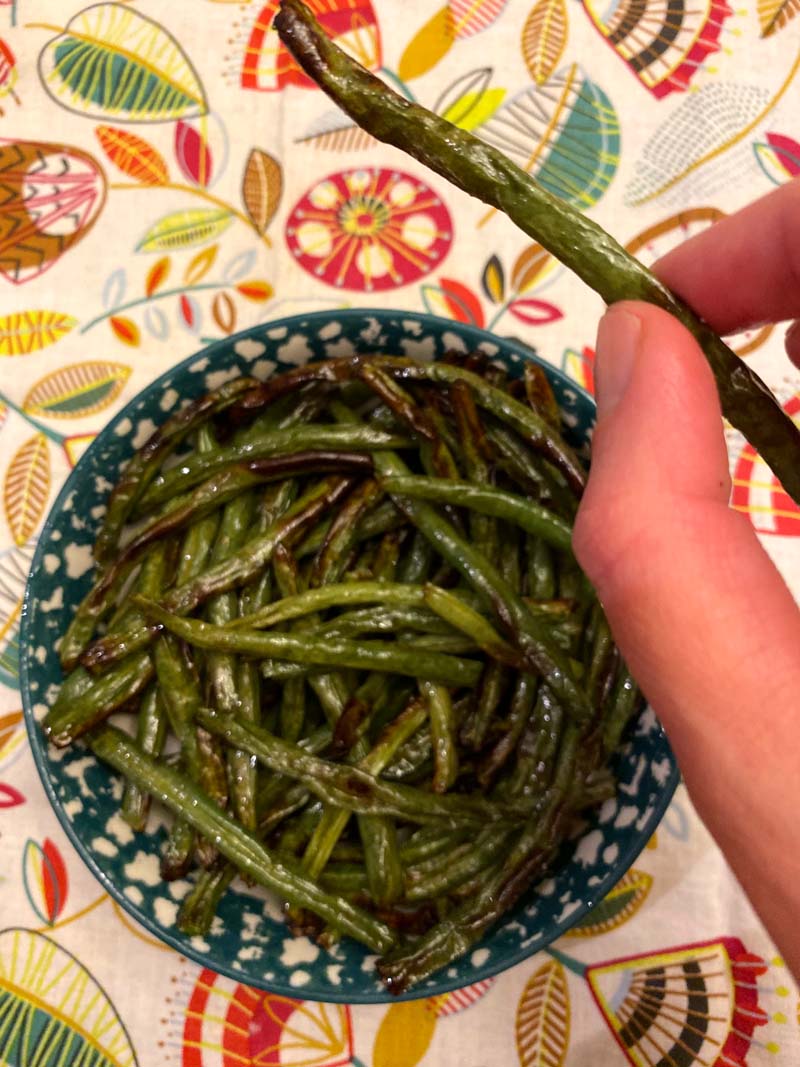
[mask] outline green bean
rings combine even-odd
[[[458,845],[453,851],[445,855],[437,855],[434,870],[410,868],[405,873],[405,899],[411,902],[444,896],[468,879],[489,867],[507,850],[513,836],[512,832],[499,832],[494,828],[478,835],[475,840]]]
[[[546,373],[540,365],[531,360],[525,360],[523,368],[523,378],[527,400],[533,410],[548,421],[555,429],[560,430],[561,424],[561,413],[551,385]]]
[[[426,711],[421,702],[414,698],[384,732],[370,752],[366,739],[362,738],[357,740],[351,753],[351,758],[359,770],[373,776],[379,775],[405,741],[414,734],[424,720]],[[349,805],[333,806],[327,809],[309,844],[303,861],[305,869],[313,876],[318,876],[324,868],[350,817]]]
[[[66,747],[145,689],[153,675],[153,666],[150,656],[145,652],[129,657],[76,693],[77,685],[73,689],[74,696],[69,699],[61,693],[62,699],[57,699],[44,718],[42,726],[48,740],[57,747]]]
[[[378,952],[386,951],[395,941],[388,927],[342,898],[328,894],[299,872],[276,860],[258,840],[206,797],[196,785],[178,772],[147,757],[125,734],[113,727],[105,726],[91,736],[91,746],[96,755],[147,791],[157,795],[164,804],[185,818],[202,835],[217,842],[220,852],[257,883],[277,893],[297,906],[308,908],[327,922]]]
[[[256,664],[240,664],[235,656],[220,652],[210,652],[205,659],[207,681],[210,688],[213,706],[222,713],[235,715],[245,721],[259,721],[259,687],[260,679]],[[245,541],[255,516],[256,502],[253,493],[244,493],[225,505],[216,542],[212,551],[211,562],[212,566],[226,561]],[[229,749],[226,760],[231,798],[234,814],[247,829],[254,830],[256,823],[256,763],[247,753]],[[238,609],[238,595],[230,590],[210,598],[206,606],[207,620],[216,625],[224,625],[236,616]]]
[[[98,576],[92,587],[79,605],[62,638],[59,647],[59,657],[62,668],[66,671],[72,670],[77,664],[82,654],[91,640],[99,622],[111,612],[117,597],[134,571],[137,561],[131,559],[116,567],[110,580],[104,575]]]
[[[136,731],[136,741],[142,751],[157,758],[162,755],[167,733],[167,723],[161,695],[157,687],[151,683],[150,687],[145,692],[137,718]],[[146,825],[151,802],[150,796],[142,792],[131,783],[126,783],[121,806],[121,816],[134,830],[143,831]]]
[[[492,748],[481,761],[477,774],[478,783],[486,789],[495,776],[514,752],[534,710],[538,684],[537,680],[531,675],[522,673],[517,677],[511,701],[507,725],[503,733]]]
[[[576,681],[571,667],[533,616],[516,591],[511,588],[488,560],[456,533],[451,524],[424,501],[403,498],[397,503],[414,524],[435,546],[441,556],[463,576],[496,614],[513,639],[533,671],[540,672],[576,718],[585,719],[590,713],[587,698]],[[376,470],[382,477],[408,475],[408,469],[396,453],[387,452],[375,455]],[[336,417],[344,417],[340,411]]]
[[[342,613],[319,626],[314,632],[319,635],[349,636],[374,631],[392,633],[410,630],[434,634],[452,634],[452,627],[433,611],[409,607],[386,608],[382,607],[371,607]]]
[[[257,575],[269,560],[277,544],[285,541],[289,542],[315,520],[322,511],[336,502],[347,489],[349,483],[344,479],[327,479],[308,490],[262,535],[252,538],[236,553],[227,560],[197,575],[170,593],[163,602],[166,609],[185,615],[213,595],[246,583]],[[95,642],[82,658],[82,663],[90,669],[100,668],[148,645],[154,638],[156,631],[152,625],[146,625],[121,634],[110,635]]]
[[[400,899],[403,894],[403,869],[400,861],[395,820],[382,816],[358,815],[357,821],[363,847],[368,889],[372,898],[380,907],[388,906]]]
[[[432,786],[434,792],[443,793],[452,787],[458,775],[458,758],[455,723],[451,697],[448,688],[430,682],[422,682],[420,688],[427,702],[434,761],[434,772]]]
[[[434,557],[433,548],[429,540],[420,531],[414,530],[410,545],[406,554],[398,564],[397,578],[398,582],[414,585],[427,580]]]
[[[367,479],[354,488],[332,522],[312,566],[310,582],[310,587],[318,587],[339,581],[346,568],[346,563],[350,550],[354,545],[358,523],[381,495],[381,489],[377,482],[372,479]]]
[[[100,564],[106,563],[117,545],[124,525],[137,503],[152,481],[164,459],[194,430],[210,419],[215,414],[230,406],[237,398],[257,384],[254,380],[242,377],[227,383],[217,390],[195,400],[168,419],[130,460],[110,497],[103,523],[95,545],[95,557]]]
[[[487,821],[516,818],[515,811],[476,796],[449,794],[438,796],[407,787],[382,781],[364,769],[337,764],[310,755],[301,749],[256,727],[245,727],[228,717],[217,716],[208,709],[200,709],[199,718],[202,725],[228,742],[252,751],[264,765],[275,771],[299,778],[322,802],[363,814],[388,815],[410,821],[423,823],[440,821],[449,825],[469,824],[484,825]]]
[[[416,865],[428,860],[434,860],[447,850],[472,839],[472,832],[467,830],[453,831],[433,826],[424,826],[416,830],[409,839],[400,846],[400,855],[401,861],[409,866]]]
[[[191,523],[183,537],[175,581],[176,587],[181,585],[202,571],[211,552],[217,534],[220,518],[219,512],[215,511]],[[207,454],[217,447],[216,439],[209,425],[203,425],[197,431],[197,448],[199,455]]]
[[[491,145],[392,91],[384,82],[368,72],[328,39],[310,11],[298,0],[284,0],[274,24],[286,46],[309,76],[368,132],[414,156],[471,195],[506,213],[511,220],[596,290],[608,304],[625,299],[644,299],[672,313],[697,338],[715,375],[724,415],[750,442],[770,466],[791,497],[800,503],[800,433],[761,379],[693,311],[597,224],[548,190]],[[449,370],[445,364],[429,364]]]
[[[489,464],[490,450],[471,390],[463,381],[456,381],[450,387],[449,392],[467,474],[471,483],[483,486],[491,486],[491,472]],[[497,558],[497,527],[490,517],[472,508],[469,514],[469,528],[471,541],[487,558],[495,562]]]
[[[514,648],[501,638],[488,621],[463,600],[446,590],[429,583],[423,587],[424,599],[429,608],[446,621],[455,629],[467,635],[484,651],[493,659],[517,668],[521,667],[520,654]]]
[[[413,445],[409,439],[396,434],[388,434],[369,426],[349,427],[327,424],[310,424],[283,430],[275,430],[241,444],[218,448],[212,452],[189,457],[153,483],[139,501],[139,508],[149,510],[171,499],[195,485],[228,469],[273,456],[329,450],[346,452],[373,451],[384,448],[403,449]]]
[[[384,603],[392,606],[415,607],[424,606],[424,596],[422,590],[416,586],[370,580],[355,582],[334,583],[278,600],[266,606],[256,614],[237,620],[234,628],[260,629],[270,627],[282,622],[321,612],[333,607],[347,607],[368,603]]]
[[[219,869],[202,871],[194,887],[181,903],[177,919],[177,926],[180,931],[189,936],[205,936],[210,930],[218,904],[236,877],[237,869],[233,864],[229,863]]]
[[[511,522],[561,551],[571,552],[571,526],[558,516],[518,495],[488,486],[476,485],[469,482],[411,476],[407,477],[390,477],[382,480],[383,489],[394,497],[407,497],[439,503],[448,503]]]
[[[527,572],[528,595],[536,600],[543,600],[552,599],[556,594],[556,577],[552,549],[541,539],[528,539]]]
[[[166,714],[173,732],[180,745],[180,763],[191,780],[199,785],[202,779],[201,753],[195,719],[201,700],[197,681],[179,643],[172,635],[167,633],[159,636],[153,647],[153,656],[159,688],[163,696]],[[174,823],[162,850],[161,861],[161,875],[167,882],[183,877],[189,868],[196,843],[195,833],[185,818],[179,818]],[[202,845],[200,851],[209,862],[212,854]]]
[[[384,501],[376,507],[362,519],[356,532],[356,541],[360,543],[404,525],[404,518],[391,501]],[[333,519],[327,518],[301,542],[297,545],[296,554],[299,560],[317,552],[321,546]]]
[[[412,401],[391,378],[381,373],[375,366],[368,363],[360,366],[360,377],[380,396],[401,422],[406,424],[423,439],[423,463],[428,452],[432,470],[442,478],[458,478],[459,472],[451,451],[443,436],[438,433],[430,412]]]
[[[641,694],[635,682],[624,664],[615,683],[610,699],[610,708],[603,727],[603,742],[607,753],[611,753],[618,747],[626,727],[635,712],[640,708]]]
[[[498,871],[483,881],[479,890],[409,947],[399,947],[378,961],[378,970],[393,993],[401,993],[412,983],[419,982],[431,973],[462,955],[507,911],[514,905],[552,854],[566,810],[565,800],[575,765],[578,729],[572,724],[567,731],[561,747],[555,785],[542,798],[520,833]]]
[[[376,641],[356,642],[334,638],[313,638],[309,636],[278,633],[265,633],[254,630],[233,630],[174,615],[153,602],[136,598],[137,603],[149,618],[165,627],[192,645],[216,651],[232,652],[257,658],[270,657],[302,663],[379,670],[425,678],[455,686],[473,685],[480,673],[480,663],[442,653],[403,648],[402,644]]]

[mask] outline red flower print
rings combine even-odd
[[[388,169],[371,168],[350,170],[331,175],[315,184],[300,200],[290,214],[286,228],[287,243],[298,263],[311,274],[331,285],[352,290],[371,291],[391,289],[414,282],[439,265],[449,249],[452,239],[452,223],[447,207],[429,187],[409,175]]]

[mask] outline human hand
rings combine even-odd
[[[794,819],[800,805],[800,612],[785,583],[760,544],[748,517],[729,508],[730,483],[719,402],[712,374],[696,341],[673,317],[651,305],[627,302],[610,307],[598,327],[596,376],[598,413],[590,478],[574,530],[574,551],[597,589],[628,665],[664,724],[694,802],[796,976],[800,976],[800,839]],[[659,276],[721,334],[800,316],[800,179],[722,221],[667,255],[655,268]],[[785,338],[788,355],[800,367],[800,322],[795,322]]]

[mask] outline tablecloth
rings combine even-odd
[[[285,313],[350,305],[422,309],[515,336],[592,390],[593,338],[601,302],[508,222],[407,158],[356,130],[294,66],[270,29],[276,3],[142,0],[81,7],[78,0],[0,0],[0,729],[0,1060],[3,1064],[304,1065],[528,1067],[789,1065],[800,1061],[798,990],[681,787],[654,837],[605,903],[551,950],[469,990],[406,1004],[349,1007],[277,1000],[189,963],[136,927],[101,890],[68,843],[38,781],[21,723],[17,635],[24,577],[46,512],[64,478],[106,420],[161,371],[218,337]],[[798,0],[696,1],[618,0],[316,0],[311,4],[340,43],[396,87],[508,152],[553,192],[587,211],[648,263],[684,237],[800,173]],[[747,513],[795,592],[800,586],[800,514],[744,441],[728,430],[734,506]],[[794,414],[799,411],[798,374],[784,359],[780,331],[767,328],[738,339],[737,346]],[[75,994],[57,1009],[81,1039],[51,1060],[31,1053],[50,1012],[43,992],[53,968],[72,967]],[[678,1042],[666,1041],[659,1019],[685,1019],[693,980],[714,989],[703,1043],[688,1022]],[[621,1022],[635,1011],[651,1013],[646,1036],[620,1039]],[[596,975],[614,973],[616,997],[597,996]],[[86,1004],[105,1004],[89,1027]]]

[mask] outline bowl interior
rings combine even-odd
[[[366,949],[346,939],[327,952],[305,938],[293,938],[282,923],[278,902],[237,882],[221,903],[211,932],[204,938],[187,938],[173,926],[180,901],[190,887],[188,880],[164,884],[158,877],[158,856],[165,832],[155,812],[146,835],[134,835],[118,814],[122,783],[83,747],[57,751],[46,744],[38,726],[62,678],[55,644],[91,583],[92,549],[109,490],[130,455],[168,415],[182,404],[242,373],[264,378],[310,359],[380,351],[427,359],[440,358],[448,349],[481,349],[517,376],[525,360],[536,357],[525,347],[468,326],[413,313],[350,310],[312,314],[271,322],[217,343],[168,371],[139,394],[101,433],[68,478],[41,534],[29,577],[21,629],[21,677],[24,705],[32,749],[45,789],[68,836],[97,878],[134,919],[185,955],[218,972],[273,992],[332,1002],[381,1002],[393,999],[378,981]],[[578,920],[614,886],[652,834],[677,784],[677,770],[669,745],[651,709],[646,709],[631,729],[625,749],[617,756],[614,767],[620,783],[619,794],[592,817],[580,839],[564,851],[556,873],[533,890],[514,912],[463,959],[424,982],[406,997],[431,996],[484,979],[540,950]],[[588,446],[594,421],[594,404],[589,395],[544,361],[575,447]]]

